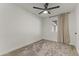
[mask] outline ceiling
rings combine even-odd
[[[49,6],[47,7],[53,7],[59,5],[61,7],[59,8],[50,10],[51,14],[45,14],[41,13],[43,14],[37,14],[41,11],[43,10],[34,9],[33,6],[37,7],[44,8],[44,3],[18,3],[15,5],[17,5],[22,8],[38,16],[42,18],[45,18],[56,15],[67,12],[69,12],[75,9],[75,8],[77,4],[75,3],[49,3]]]

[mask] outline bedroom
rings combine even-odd
[[[44,55],[48,56],[52,55],[50,56],[56,55],[60,56],[62,55],[66,56],[64,55],[72,55],[77,56],[79,52],[79,42],[78,38],[79,39],[78,35],[79,29],[78,27],[79,23],[78,24],[79,20],[78,21],[79,17],[78,18],[79,11],[79,4],[75,3],[48,3],[48,7],[45,8],[49,8],[57,6],[61,6],[58,8],[50,10],[46,9],[44,9],[45,7],[43,6],[47,3],[0,3],[0,25],[1,23],[0,28],[0,55],[10,55],[8,56],[12,55],[19,56],[17,55],[21,56],[23,55],[24,56],[31,55],[29,56],[33,55],[38,56]],[[32,7],[36,7],[43,8],[44,11],[40,14],[39,13],[43,10],[35,9]],[[71,47],[72,48],[74,49],[73,53],[71,53],[72,51]],[[51,50],[52,52],[52,49],[56,52],[54,52],[50,53]],[[65,52],[61,49],[66,49]],[[64,47],[63,46],[65,46],[66,44],[67,49]],[[42,49],[41,50],[39,46],[41,46]],[[32,48],[27,48],[28,46]],[[32,52],[27,52],[30,50]],[[54,48],[50,48],[53,46]],[[55,44],[55,45],[53,44],[54,42]],[[49,48],[49,49],[47,48],[48,46]],[[54,50],[57,49],[58,49],[59,50]],[[65,21],[62,20],[64,19]],[[47,10],[47,12],[45,11]],[[60,21],[61,19],[61,23]],[[35,45],[34,43],[35,41]],[[26,53],[25,51],[26,49]],[[38,51],[39,49],[39,53]],[[75,50],[75,54],[74,52]],[[65,38],[67,39],[64,39]],[[46,42],[48,43],[45,43]],[[63,45],[62,44],[63,42]],[[56,47],[57,45],[57,48]]]

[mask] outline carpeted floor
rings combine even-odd
[[[47,40],[43,40],[45,39],[39,41],[24,47],[16,50],[5,55],[6,56],[78,56],[78,54],[75,47],[70,45],[62,44],[64,43],[59,43]]]

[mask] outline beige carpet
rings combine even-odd
[[[39,41],[24,47],[16,50],[5,55],[6,56],[78,56],[77,52],[74,46],[68,45],[61,43],[59,43],[47,40],[41,40]]]

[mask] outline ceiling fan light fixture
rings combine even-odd
[[[47,11],[42,12],[45,14],[46,14],[49,12]]]

